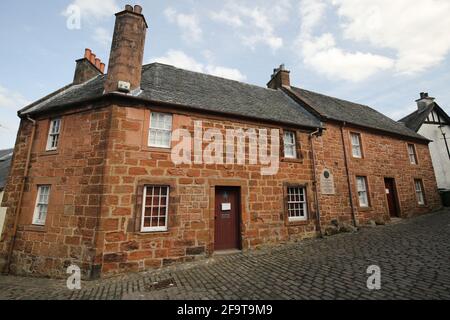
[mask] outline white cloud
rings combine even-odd
[[[370,4],[364,1],[354,0],[303,0],[300,5],[301,30],[295,47],[301,54],[305,64],[320,73],[332,78],[353,81],[362,81],[382,71],[390,71],[402,74],[415,74],[437,65],[444,60],[450,49],[450,38],[445,30],[450,30],[450,2],[445,0],[416,0],[413,5],[410,0],[371,0]],[[328,33],[315,36],[315,31],[325,23],[324,19],[328,9],[333,9],[342,22],[332,31],[340,31],[345,39],[366,46],[365,52],[355,50],[351,51],[337,45],[334,34]],[[377,52],[389,50],[389,56],[373,53],[374,48]]]
[[[92,37],[98,44],[99,44],[106,47],[110,45],[112,41],[112,35],[109,31],[104,28],[100,27],[99,27],[94,30]]]
[[[450,0],[416,0],[412,2],[408,0],[371,0],[369,5],[363,1],[353,0],[332,0],[333,4],[338,8],[338,14],[344,21],[342,25],[344,36],[348,39],[356,41],[366,41],[377,47],[392,49],[396,51],[396,62],[395,67],[398,72],[409,74],[416,73],[439,64],[450,51],[450,38],[448,34],[450,27]]]
[[[205,73],[233,80],[240,81],[246,81],[246,76],[242,74],[239,70],[215,65],[211,63],[204,64],[195,60],[195,59],[189,56],[182,51],[174,50],[169,50],[165,56],[153,58],[152,61],[154,61],[193,71],[198,72]]]
[[[116,0],[75,0],[65,8],[62,14],[65,16],[69,16],[71,13],[70,6],[76,6],[80,9],[81,17],[84,21],[86,19],[91,21],[95,21],[97,19],[107,18],[111,16],[120,10]]]
[[[4,87],[0,85],[0,109],[7,109],[11,110],[16,111],[19,109],[24,107],[30,103],[26,98],[19,93],[11,91]]]
[[[202,39],[203,32],[199,24],[199,22],[196,16],[187,14],[179,13],[174,9],[169,7],[164,11],[165,15],[170,22],[176,24],[181,30],[183,39],[188,42],[200,42]]]
[[[282,37],[278,36],[275,31],[277,27],[288,20],[291,4],[289,0],[278,1],[276,4],[270,3],[271,4],[264,3],[260,4],[252,2],[248,4],[244,2],[228,1],[222,9],[218,11],[213,11],[208,14],[209,18],[214,21],[225,24],[235,29],[243,44],[253,49],[260,44],[268,46],[274,51],[282,47],[284,43]]]

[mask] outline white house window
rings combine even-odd
[[[356,178],[357,182],[357,189],[359,200],[360,207],[366,208],[369,207],[368,193],[367,190],[367,181],[366,177],[358,177]]]
[[[417,157],[415,149],[415,146],[412,144],[408,144],[408,152],[411,165],[412,164],[417,164]]]
[[[425,205],[425,198],[423,188],[423,184],[421,180],[415,180],[415,190],[417,198],[418,204],[421,205]]]
[[[287,190],[288,197],[287,201],[288,211],[288,215],[289,221],[307,221],[307,208],[306,189],[303,187],[288,187]]]
[[[356,133],[351,133],[352,152],[353,157],[356,158],[362,158],[361,138],[360,134]]]
[[[61,126],[61,119],[54,119],[50,121],[50,126],[46,150],[48,151],[52,151],[57,150],[59,141]]]
[[[143,202],[141,228],[141,232],[150,232],[167,231],[168,227],[168,217],[169,195],[169,186],[145,186],[143,194]]]
[[[43,186],[38,186],[38,190],[36,204],[33,217],[33,224],[36,225],[41,225],[41,226],[45,225],[46,218],[48,210],[49,197],[50,193],[50,186],[46,185],[41,185]]]
[[[286,158],[290,158],[294,159],[297,158],[296,141],[296,139],[295,132],[289,131],[285,131],[284,134],[284,155]]]
[[[152,112],[150,121],[149,142],[149,147],[167,148],[171,148],[172,123],[172,115],[168,114]]]

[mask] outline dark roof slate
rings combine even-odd
[[[292,87],[292,89],[300,99],[317,112],[323,118],[347,123],[383,131],[417,139],[428,140],[402,124],[395,121],[368,106],[355,103],[298,88]]]
[[[0,150],[0,191],[3,190],[6,184],[10,169],[11,165],[13,149],[8,149],[4,150]]]
[[[232,114],[314,128],[320,127],[320,121],[308,111],[301,107],[285,93],[280,90],[273,90],[213,76],[189,71],[158,63],[143,66],[143,73],[141,83],[142,91],[134,97],[146,100],[182,105],[208,111]],[[25,108],[19,112],[23,115],[46,111],[65,105],[102,96],[105,76],[99,76],[83,84],[70,87],[44,101]]]

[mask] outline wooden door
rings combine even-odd
[[[395,183],[394,179],[390,179],[386,178],[385,181],[385,186],[388,205],[389,211],[391,217],[398,217],[398,210],[396,192],[395,187]]]
[[[217,187],[215,197],[215,251],[236,249],[240,249],[240,189],[231,187]]]

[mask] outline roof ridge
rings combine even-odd
[[[174,69],[175,69],[187,72],[206,76],[231,82],[234,82],[239,84],[258,88],[273,92],[277,92],[281,90],[278,90],[265,87],[236,80],[226,78],[202,72],[194,71],[186,69],[163,63],[157,62],[153,62],[148,64],[143,65],[143,69],[145,67],[149,67],[153,65],[160,65],[170,67]]]

